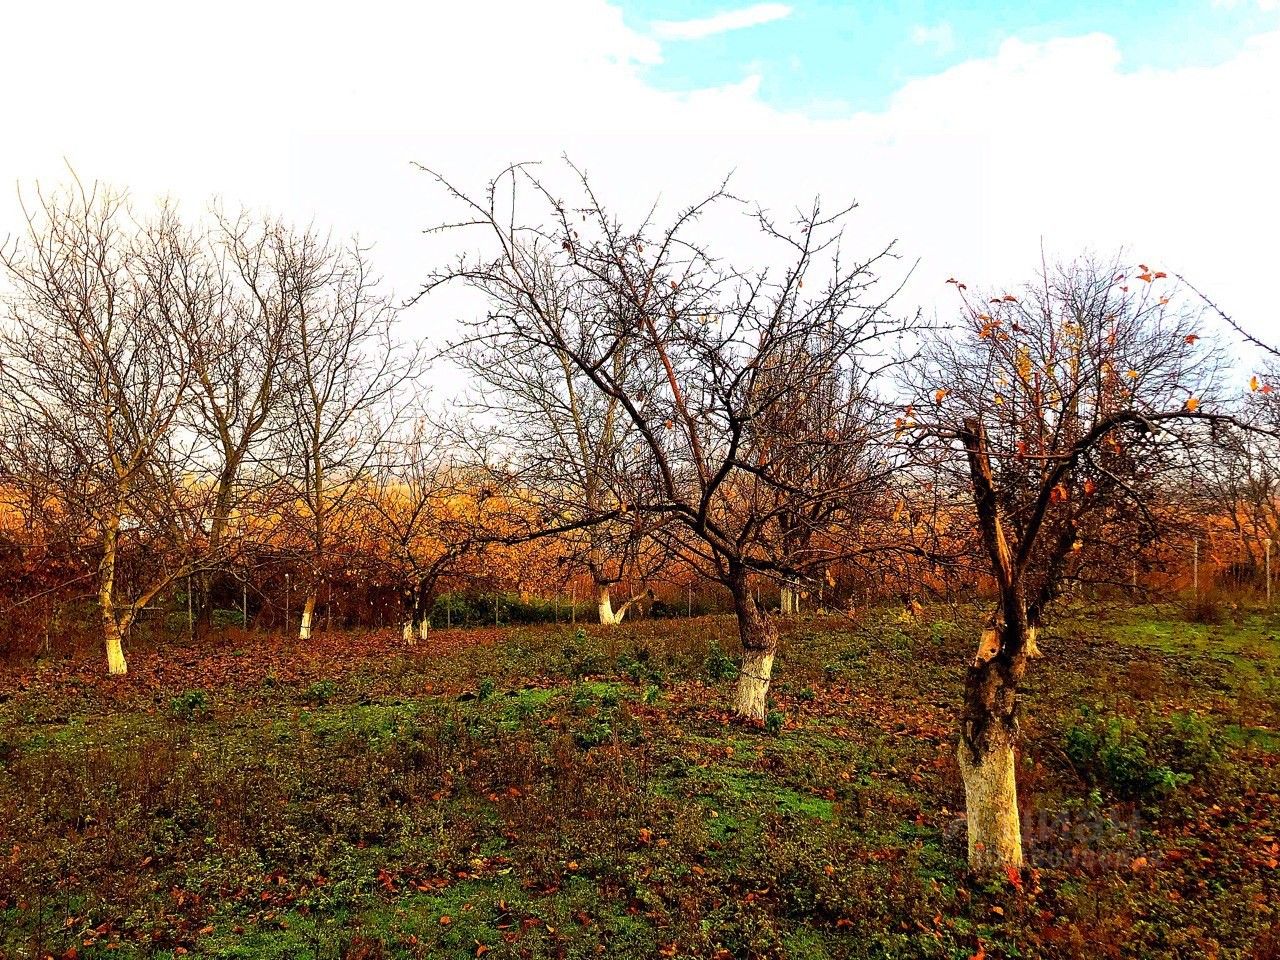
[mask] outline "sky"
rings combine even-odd
[[[455,213],[415,161],[478,190],[506,162],[570,157],[590,172],[601,192],[623,211],[692,202],[732,170],[734,190],[782,213],[813,200],[859,202],[851,239],[868,250],[894,239],[911,279],[899,303],[944,315],[954,306],[946,279],[955,275],[975,287],[1009,289],[1032,278],[1044,248],[1052,259],[1125,248],[1134,260],[1185,275],[1249,328],[1280,341],[1280,308],[1273,299],[1280,232],[1280,0],[1137,0],[1133,2],[778,2],[603,0],[428,2],[248,2],[13,0],[6,5],[0,51],[11,84],[0,106],[0,237],[19,230],[21,192],[65,182],[68,171],[128,188],[140,208],[168,195],[196,214],[218,196],[226,206],[267,210],[373,244],[373,259],[395,290],[407,296],[448,251],[421,231]],[[446,297],[426,300],[406,313],[406,330],[440,343],[474,305]]]

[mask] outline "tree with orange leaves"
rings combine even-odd
[[[1132,272],[1115,263],[1085,260],[1050,270],[1020,292],[974,300],[961,289],[962,311],[955,328],[931,340],[912,374],[913,404],[906,431],[968,495],[998,599],[966,673],[958,755],[966,792],[971,867],[982,872],[1022,866],[1014,756],[1018,735],[1019,691],[1052,600],[1081,569],[1083,557],[1122,529],[1128,538],[1152,534],[1159,517],[1152,508],[1164,485],[1186,474],[1216,429],[1228,423],[1221,374],[1223,356],[1201,340],[1202,315],[1163,274],[1143,266]],[[1109,545],[1121,551],[1125,539]]]

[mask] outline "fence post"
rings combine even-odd
[[[1269,536],[1264,539],[1265,557],[1266,600],[1268,606],[1270,606],[1272,589],[1271,566],[1271,552],[1272,540]]]

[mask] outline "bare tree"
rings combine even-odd
[[[510,497],[520,498],[525,530],[512,530],[513,536],[526,537],[548,528],[558,529],[578,568],[588,572],[596,592],[599,623],[616,626],[640,595],[632,595],[617,606],[611,590],[634,568],[644,541],[633,524],[599,519],[621,500],[618,478],[628,470],[629,452],[638,435],[617,398],[602,394],[559,343],[573,344],[579,352],[621,313],[593,300],[598,292],[549,263],[528,272],[529,291],[547,306],[544,316],[556,329],[555,339],[531,337],[519,302],[493,300],[494,307],[483,322],[470,324],[467,337],[454,345],[453,354],[477,385],[470,403],[482,417],[497,419],[505,457],[494,478]],[[621,343],[608,359],[611,377],[636,381],[639,369],[630,369],[630,344]]]
[[[791,448],[846,444],[824,428],[784,436],[761,429],[771,411],[787,402],[790,389],[836,376],[857,386],[841,402],[867,430],[877,422],[874,399],[866,393],[867,371],[885,362],[886,338],[907,326],[886,315],[886,297],[873,295],[877,268],[892,255],[888,249],[850,264],[839,242],[847,209],[828,216],[817,204],[785,229],[759,211],[749,214],[763,245],[782,252],[783,266],[752,273],[716,261],[692,236],[699,220],[737,202],[722,188],[660,225],[655,210],[634,226],[626,226],[601,204],[586,177],[574,168],[576,204],[560,202],[526,165],[506,169],[478,200],[439,180],[469,211],[465,220],[439,229],[482,228],[489,251],[469,255],[429,278],[426,289],[459,280],[484,294],[490,309],[476,336],[502,336],[509,351],[524,348],[560,356],[597,401],[628,423],[621,463],[609,460],[611,502],[597,503],[561,530],[628,519],[644,532],[679,527],[669,542],[727,586],[733,598],[744,652],[735,708],[744,718],[764,718],[778,630],[758,604],[749,577],[799,575],[770,548],[777,517],[840,497],[867,478],[841,476],[832,485],[821,471],[797,476],[780,468]],[[526,222],[521,204],[527,194],[543,210]]]
[[[286,397],[272,424],[274,450],[269,462],[282,498],[282,517],[305,556],[300,586],[303,593],[299,638],[310,639],[320,580],[340,562],[339,545],[355,515],[348,509],[377,462],[379,447],[406,408],[412,382],[421,374],[419,349],[406,349],[395,338],[396,309],[389,297],[380,291],[363,249],[356,245],[342,248],[311,232],[290,232],[271,237],[272,282],[279,291],[283,320],[280,381]]]
[[[144,223],[135,222],[122,195],[100,187],[77,186],[65,195],[40,198],[27,213],[26,233],[0,256],[15,291],[9,300],[1,371],[11,462],[16,469],[51,470],[63,511],[90,517],[98,539],[98,597],[110,674],[126,673],[123,640],[141,610],[174,580],[197,570],[205,558],[201,524],[204,508],[199,488],[186,482],[193,453],[193,441],[179,430],[180,414],[190,394],[190,362],[177,329],[205,308],[199,297],[190,298],[182,283],[186,237],[170,208]],[[118,580],[120,558],[131,547],[140,560],[128,584]],[[38,437],[37,443],[13,442],[13,437]]]
[[[946,451],[962,489],[966,489],[997,593],[997,602],[966,673],[958,756],[966,790],[970,864],[979,871],[1022,865],[1014,757],[1018,734],[1018,693],[1030,659],[1039,654],[1038,634],[1053,600],[1099,545],[1118,549],[1159,527],[1160,484],[1195,460],[1215,426],[1225,424],[1219,380],[1220,354],[1199,344],[1202,315],[1157,271],[1086,260],[1050,271],[1019,293],[974,300],[960,289],[964,307],[957,327],[933,339],[914,372],[914,398],[899,424],[933,452]]]
[[[455,571],[464,559],[503,539],[508,504],[493,495],[488,472],[454,438],[466,428],[443,426],[422,418],[394,433],[382,447],[365,493],[372,518],[370,536],[401,596],[403,610],[402,637],[408,643],[426,639],[436,587],[441,578]]]
[[[192,389],[183,420],[202,441],[201,462],[209,487],[209,515],[206,522],[208,554],[217,561],[203,572],[199,620],[204,630],[212,620],[213,579],[247,540],[249,512],[261,505],[267,475],[256,466],[274,430],[280,429],[279,418],[285,398],[282,366],[292,300],[288,230],[276,220],[257,221],[243,214],[233,219],[219,215],[216,229],[202,236],[199,250],[182,258],[181,282],[191,310],[178,326],[190,367]]]

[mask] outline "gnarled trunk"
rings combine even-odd
[[[305,602],[300,623],[299,636],[299,640],[308,640],[311,638],[313,617],[317,599],[316,593],[312,592],[307,595]]]
[[[977,873],[988,875],[1022,867],[1023,861],[1016,783],[1016,745],[1018,736],[1017,691],[1027,662],[1029,632],[1025,609],[1019,602],[1008,606],[1013,616],[998,616],[982,633],[976,655],[966,673],[958,760],[965,788],[970,868]]]
[[[729,584],[738,621],[743,657],[734,703],[735,712],[741,717],[762,722],[767,714],[768,695],[773,663],[777,652],[778,636],[776,628],[760,608],[750,590],[745,570],[731,571]]]
[[[402,633],[402,640],[411,646],[416,643],[421,612],[420,613],[419,592],[414,586],[405,586],[402,591],[403,610]]]

